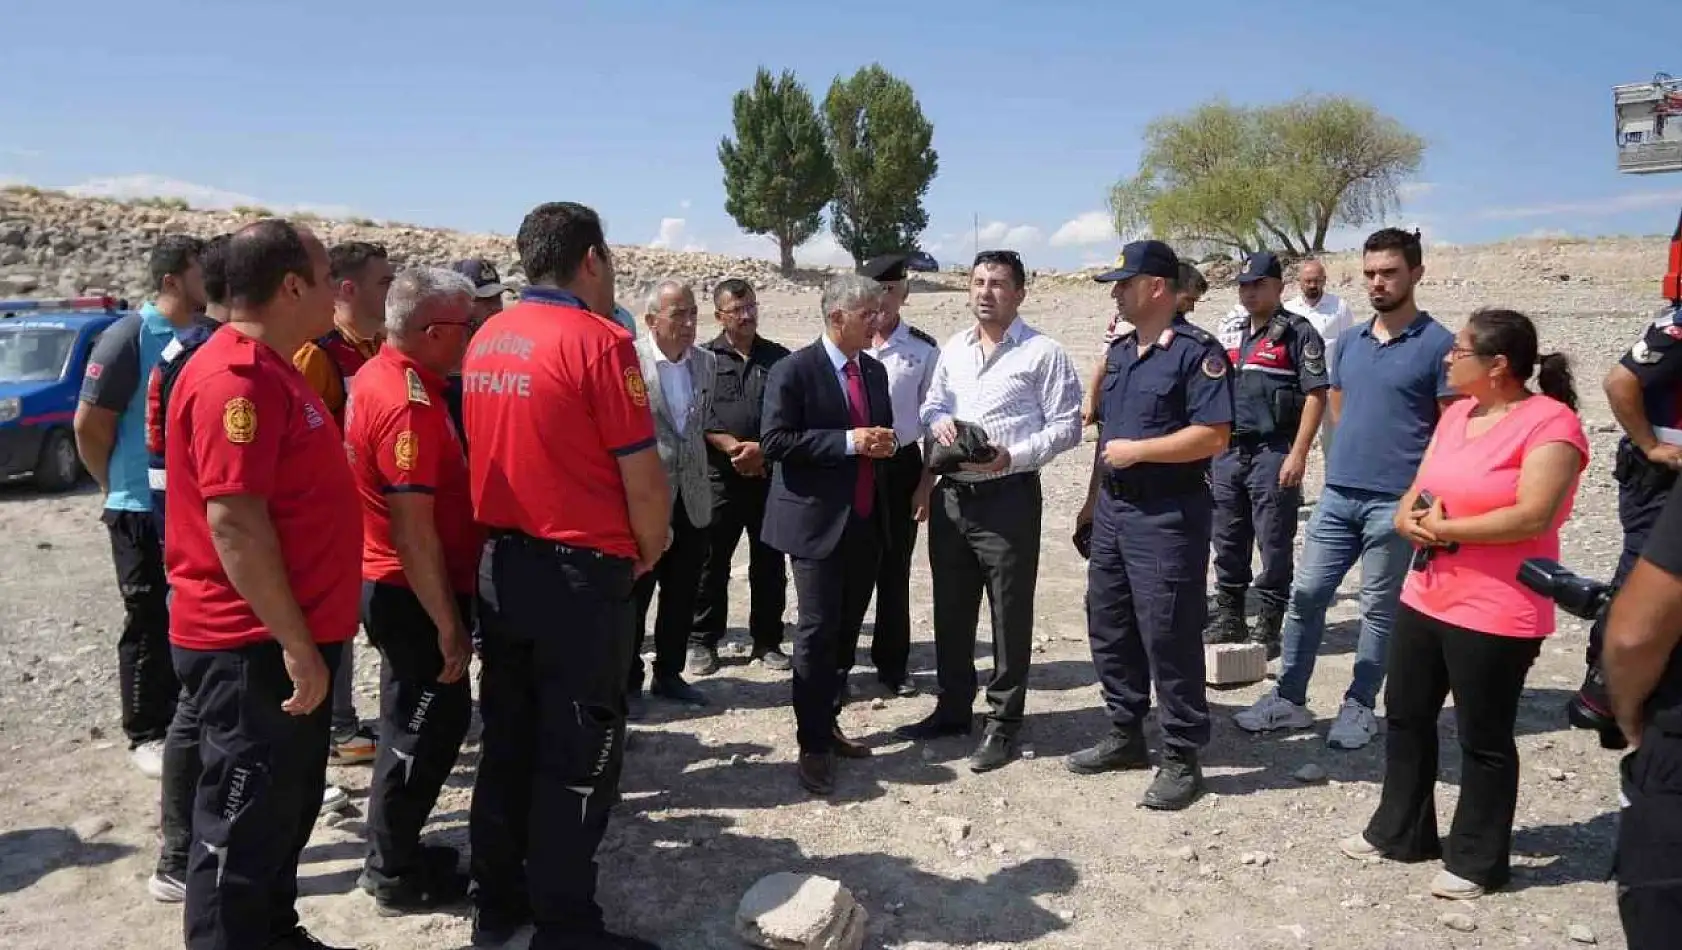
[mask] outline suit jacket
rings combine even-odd
[[[760,443],[765,457],[774,464],[760,539],[773,548],[795,557],[819,559],[829,556],[837,546],[851,516],[858,468],[862,463],[877,466],[875,511],[883,506],[881,461],[846,453],[853,423],[846,392],[822,340],[797,350],[774,365],[766,382]],[[862,352],[857,358],[865,385],[870,425],[892,429],[893,419],[887,372],[880,362]]]
[[[692,393],[681,435],[662,387],[658,366],[659,352],[651,337],[643,335],[635,342],[654,420],[658,452],[666,472],[673,501],[681,498],[690,523],[698,528],[710,524],[712,503],[705,438],[705,423],[709,416],[716,374],[716,358],[709,351],[691,346],[687,357]]]

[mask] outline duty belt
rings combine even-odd
[[[531,551],[571,558],[589,558],[605,563],[623,562],[627,564],[631,563],[632,559],[606,553],[593,548],[572,545],[533,536],[517,530],[500,528],[493,528],[488,531],[488,543],[510,543]]]
[[[1208,484],[1201,468],[1182,474],[1157,474],[1143,479],[1129,478],[1127,471],[1105,475],[1103,482],[1105,490],[1110,498],[1135,503],[1141,503],[1190,495],[1207,490]]]

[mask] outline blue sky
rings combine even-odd
[[[202,206],[255,202],[277,209],[306,206],[431,225],[511,233],[529,207],[544,200],[579,199],[603,212],[612,241],[775,257],[771,243],[741,234],[724,211],[716,144],[729,130],[731,97],[760,66],[794,69],[820,99],[834,77],[875,61],[911,83],[934,126],[941,170],[925,201],[932,219],[923,243],[944,260],[970,256],[976,214],[983,246],[1016,245],[1033,267],[1070,267],[1112,258],[1118,244],[1102,213],[1108,186],[1137,167],[1141,129],[1151,119],[1220,94],[1238,102],[1270,102],[1305,92],[1358,94],[1427,137],[1426,164],[1395,223],[1421,225],[1431,240],[1464,244],[1538,232],[1668,234],[1682,205],[1682,174],[1638,177],[1615,172],[1610,86],[1682,71],[1682,3],[1595,4],[1584,0],[1424,0],[1366,3],[1206,0],[1182,6],[1060,0],[809,3],[802,0],[551,2],[156,0],[8,1],[4,58],[10,94],[0,98],[0,179],[114,195],[179,194]],[[802,263],[831,262],[837,251],[826,237],[798,251]]]

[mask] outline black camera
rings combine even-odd
[[[1574,616],[1592,622],[1600,622],[1616,591],[1612,585],[1576,574],[1552,559],[1532,558],[1521,563],[1518,580],[1530,590],[1548,598],[1561,609]],[[1583,684],[1567,705],[1567,717],[1572,727],[1597,731],[1601,747],[1618,751],[1627,747],[1627,742],[1611,711],[1603,674],[1597,666],[1590,666]]]

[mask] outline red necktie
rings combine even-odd
[[[855,428],[869,427],[866,392],[860,368],[856,361],[848,361],[845,366],[845,374],[847,378],[850,415]],[[867,518],[871,515],[873,508],[874,470],[872,459],[861,456],[858,460],[858,474],[855,486],[854,509],[861,518]]]

